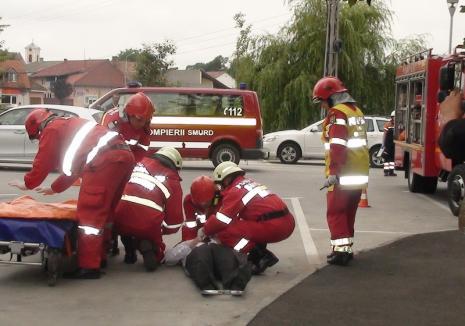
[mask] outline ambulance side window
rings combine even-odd
[[[171,93],[153,93],[148,95],[156,106],[156,116],[185,116],[188,110],[192,105],[190,100],[187,95],[183,94]]]
[[[196,116],[215,116],[221,97],[216,95],[209,95],[197,94],[196,98],[195,115]]]
[[[233,117],[242,117],[245,115],[243,103],[242,96],[236,95],[231,95],[227,96],[223,96],[222,101],[222,112],[220,113],[222,116]]]

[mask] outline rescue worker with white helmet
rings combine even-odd
[[[313,102],[321,104],[321,108],[327,110],[327,115],[324,120],[322,138],[325,148],[326,180],[323,186],[328,189],[327,196],[327,220],[331,236],[331,243],[332,251],[327,257],[328,264],[347,265],[353,257],[352,247],[353,243],[355,218],[362,191],[368,184],[369,158],[367,144],[366,126],[364,116],[349,93],[347,89],[338,78],[329,76],[321,79],[316,83],[313,89]]]
[[[384,149],[382,155],[384,162],[383,164],[384,176],[396,176],[395,169],[395,160],[394,153],[395,149],[394,140],[394,125],[395,111],[391,111],[390,120],[384,124],[383,131],[384,131],[383,138],[383,143],[382,148]]]
[[[261,274],[266,268],[275,265],[279,260],[272,252],[266,249],[268,243],[280,242],[291,235],[295,226],[294,218],[281,198],[272,192],[265,186],[245,176],[245,171],[233,162],[227,161],[218,165],[213,172],[213,180],[221,186],[221,205],[215,215],[208,218],[200,237],[216,238],[221,243],[232,248],[238,252],[249,254],[249,260],[252,264],[252,274]]]
[[[143,257],[144,265],[147,271],[154,271],[163,259],[165,246],[161,235],[171,234],[177,232],[183,223],[181,179],[179,173],[182,167],[182,157],[176,149],[171,147],[162,147],[151,158],[146,157],[134,167],[132,174],[124,190],[123,194],[115,212],[115,230],[123,236],[135,239],[135,247],[126,246],[125,263],[135,263],[137,259],[135,248],[139,249]]]
[[[9,184],[22,190],[33,189],[46,195],[62,192],[68,188],[81,176],[82,181],[78,199],[76,216],[78,221],[78,269],[64,276],[85,279],[100,278],[100,269],[103,247],[103,236],[104,226],[112,214],[119,200],[134,165],[134,156],[120,135],[94,122],[75,117],[68,118],[58,117],[44,109],[35,109],[26,117],[25,126],[30,139],[39,139],[39,148],[34,160],[32,169],[24,177],[24,183],[14,181]],[[63,172],[52,184],[50,188],[37,188],[47,176],[58,168]]]

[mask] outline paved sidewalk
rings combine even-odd
[[[465,325],[465,236],[457,231],[445,231],[411,236],[378,248],[358,254],[348,267],[326,266],[318,270],[291,289],[261,311],[249,324],[253,326],[266,325],[420,325]]]

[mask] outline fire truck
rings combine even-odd
[[[405,177],[408,181],[408,187],[411,192],[422,193],[432,193],[436,192],[438,181],[447,182],[447,194],[449,206],[454,215],[458,215],[459,206],[465,195],[465,162],[456,162],[446,158],[441,151],[437,143],[440,133],[440,127],[438,119],[439,106],[440,102],[448,92],[455,88],[464,90],[465,62],[465,50],[463,45],[458,45],[452,54],[445,56],[434,55],[431,49],[413,55],[408,58],[397,68],[395,84],[396,91],[395,100],[395,124],[394,135],[396,167],[405,170]]]

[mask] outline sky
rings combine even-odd
[[[97,0],[0,0],[0,24],[11,25],[0,33],[0,40],[4,41],[3,47],[13,52],[19,52],[24,56],[24,47],[33,42],[41,48],[41,56],[46,60],[110,59],[122,50],[130,48],[141,48],[143,44],[158,43],[170,39],[177,47],[177,54],[171,58],[179,69],[184,69],[186,65],[210,61],[218,55],[231,57],[239,31],[234,27],[233,15],[239,12],[244,13],[248,23],[252,24],[252,31],[256,34],[275,33],[290,20],[292,10],[286,0],[195,0]],[[450,17],[446,0],[371,0],[384,2],[393,12],[392,33],[396,40],[418,34],[423,34],[434,53],[441,54],[448,53]],[[465,0],[460,0],[454,18],[452,45],[462,43],[465,36],[465,13],[459,13],[460,5],[465,5]]]

